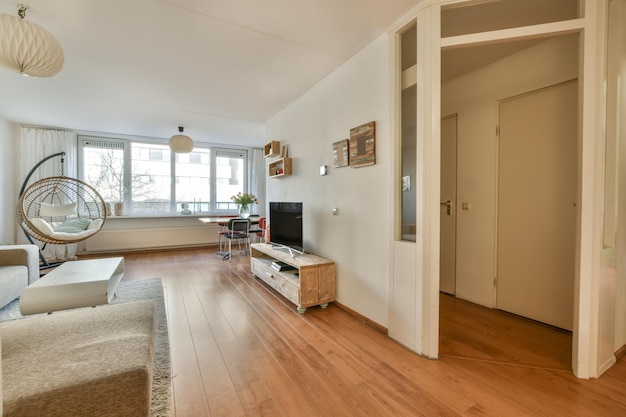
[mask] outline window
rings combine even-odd
[[[216,191],[215,199],[217,206],[217,210],[237,210],[237,205],[231,201],[232,196],[245,189],[242,185],[246,176],[246,153],[238,151],[216,150],[216,183],[215,187]]]
[[[243,150],[205,147],[197,145],[190,154],[173,154],[167,145],[142,141],[84,136],[79,136],[79,177],[97,190],[108,204],[123,203],[123,214],[140,216],[181,213],[184,202],[192,213],[234,213],[238,207],[229,199],[234,194],[247,191],[247,151]]]
[[[171,159],[169,147],[165,145],[132,142],[130,145],[131,149],[131,167],[130,171],[131,181],[130,205],[126,211],[127,214],[165,214],[170,212],[171,190]]]
[[[211,189],[213,188],[211,184],[211,149],[205,149],[195,148],[190,154],[175,154],[176,163],[175,168],[176,175],[175,178],[176,212],[182,211],[182,204],[187,203],[191,212],[205,212],[216,211],[210,206],[211,198]]]
[[[124,201],[124,151],[125,143],[117,141],[106,141],[95,139],[87,139],[82,141],[82,172],[80,176],[82,180],[88,183],[98,191],[105,201],[115,203]]]

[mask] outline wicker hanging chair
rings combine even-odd
[[[86,239],[99,231],[106,219],[106,205],[99,193],[88,184],[80,180],[63,176],[56,176],[42,179],[34,183],[25,190],[20,197],[17,208],[17,217],[18,223],[27,234],[40,241],[52,244],[62,244],[75,243]]]
[[[22,227],[28,240],[33,243],[33,238],[47,244],[66,244],[79,242],[86,239],[99,231],[106,220],[106,205],[100,194],[88,184],[80,180],[63,176],[65,151],[47,156],[36,164],[27,175],[21,187],[16,212],[18,224]],[[61,176],[50,177],[39,180],[26,188],[30,178],[39,167],[48,160],[56,157],[61,157]],[[40,260],[46,267],[50,265],[40,252]]]

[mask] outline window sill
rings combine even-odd
[[[197,214],[186,215],[178,214],[169,214],[147,215],[123,215],[119,216],[115,215],[107,216],[107,221],[111,220],[138,219],[186,219],[191,218],[212,217],[216,217],[222,215],[236,215],[236,213],[223,213],[219,214],[201,213],[202,214],[197,213]]]

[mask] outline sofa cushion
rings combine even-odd
[[[89,220],[89,225],[81,230],[68,232],[64,231],[56,231],[55,228],[63,224],[62,222],[48,222],[41,218],[31,218],[30,223],[38,232],[53,239],[70,242],[72,241],[84,239],[91,235],[95,234],[99,229],[102,224],[102,219],[92,220],[94,221]]]
[[[87,229],[91,222],[91,220],[87,219],[76,219],[63,222],[58,225],[54,227],[54,232],[78,233]]]
[[[154,303],[150,301],[137,301],[62,312],[0,323],[2,335],[2,357],[4,396],[4,414],[14,416],[148,416],[150,412],[154,335]]]
[[[23,265],[13,265],[11,266],[0,266],[0,308],[1,308],[19,297],[22,291],[28,284],[28,268]]]
[[[49,217],[61,217],[76,214],[76,203],[62,204],[61,205],[42,202],[40,206],[39,215]]]

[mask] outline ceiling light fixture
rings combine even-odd
[[[28,6],[18,4],[18,17],[0,13],[0,65],[23,75],[34,77],[50,77],[56,74],[62,69],[64,62],[64,54],[61,46],[51,33],[39,26],[24,19]]]
[[[172,136],[169,141],[169,146],[171,150],[175,153],[188,153],[192,151],[194,147],[193,140],[188,136],[183,134],[184,127],[179,127],[179,134]]]

